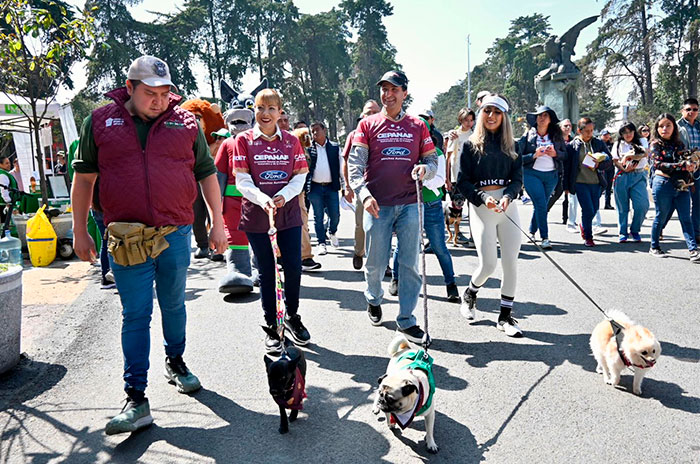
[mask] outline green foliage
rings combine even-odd
[[[52,101],[61,85],[66,82],[71,65],[85,57],[86,52],[92,45],[95,35],[94,20],[90,10],[85,10],[80,15],[63,2],[30,2],[26,0],[3,0],[0,4],[0,18],[4,19],[4,25],[0,32],[0,88],[9,94],[21,95],[28,103],[29,108],[17,105],[19,109],[29,120],[30,129],[34,134],[44,204],[47,202],[43,155],[39,141],[40,122],[46,111],[48,104],[40,111],[37,106],[39,100]]]
[[[474,67],[471,77],[472,85],[472,102],[476,101],[476,95],[483,90],[504,94],[510,101],[513,115],[517,117],[534,108],[537,104],[538,96],[534,84],[534,76],[547,64],[544,55],[533,57],[529,47],[544,41],[548,36],[550,29],[549,17],[536,13],[532,15],[519,17],[512,21],[506,37],[496,39],[493,44],[487,51],[487,57],[483,64]],[[466,105],[466,79],[452,86],[448,91],[437,96],[432,106],[437,122],[442,130],[455,127],[458,110]]]
[[[661,9],[666,15],[659,23],[661,35],[665,40],[667,49],[665,55],[667,61],[675,60],[678,64],[674,71],[677,78],[680,83],[681,93],[687,96],[698,96],[698,66],[700,51],[700,0],[661,0]]]
[[[612,100],[609,96],[609,86],[607,81],[604,77],[596,75],[594,66],[585,62],[585,60],[582,60],[577,63],[581,71],[577,92],[579,101],[581,117],[588,117],[592,119],[598,129],[604,128],[614,121],[616,111],[620,107],[614,104]],[[572,121],[574,125],[577,121]]]

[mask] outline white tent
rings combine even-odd
[[[36,152],[34,138],[29,129],[29,119],[21,112],[20,107],[28,114],[32,113],[29,103],[25,97],[0,92],[0,130],[12,132],[25,190],[29,189],[29,179],[38,168],[35,157]],[[37,103],[37,111],[39,115],[46,109],[46,113],[42,120],[42,125],[47,124],[52,120],[59,120],[67,148],[78,136],[70,104],[62,105],[54,101],[47,106],[45,101],[41,100]],[[42,146],[51,148],[51,131],[47,126],[41,133]]]

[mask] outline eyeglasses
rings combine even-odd
[[[684,108],[684,111],[689,112],[698,112],[698,107],[693,107],[695,108]]]

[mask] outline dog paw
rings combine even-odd
[[[428,451],[433,454],[437,454],[439,450],[439,448],[435,442],[431,442],[433,443],[428,443],[427,446]]]

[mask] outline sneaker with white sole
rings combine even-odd
[[[691,262],[696,263],[700,263],[700,250],[699,252],[696,248],[695,250],[690,251],[690,256],[689,258]]]
[[[151,415],[149,403],[147,398],[137,401],[127,396],[126,402],[121,412],[110,420],[105,427],[105,431],[106,435],[112,435],[122,433],[132,433],[153,423],[153,419]]]
[[[476,295],[472,295],[468,290],[465,290],[460,308],[460,312],[462,316],[470,320],[474,320],[476,313]]]
[[[650,254],[655,257],[664,258],[666,257],[666,253],[662,250],[659,248],[650,248],[649,253]]]
[[[399,333],[406,337],[407,340],[415,344],[421,344],[425,335],[424,331],[417,325],[415,325],[405,329],[399,328],[396,329],[398,333]]]
[[[323,266],[320,263],[316,262],[311,258],[307,258],[302,260],[302,271],[306,272],[310,272],[317,271]]]
[[[498,320],[497,327],[499,330],[504,332],[507,336],[512,337],[522,337],[523,334],[517,323],[517,320],[516,320],[510,316],[506,320]]]
[[[579,231],[578,227],[577,227],[574,225],[567,225],[567,229],[566,227],[567,232],[572,233],[578,233]]]
[[[367,313],[371,323],[373,326],[377,326],[381,325],[382,319],[382,310],[381,305],[376,305],[368,304]]]
[[[546,250],[550,250],[553,248],[549,239],[543,239],[541,243],[541,248]]]
[[[339,246],[339,241],[336,235],[337,234],[329,234],[329,239],[331,244],[334,248],[338,248]]]
[[[166,356],[165,367],[165,377],[169,382],[177,387],[178,392],[183,393],[189,393],[201,389],[201,384],[199,380],[186,366],[181,356],[177,356],[172,358]]]
[[[594,226],[593,225],[592,230],[593,235],[601,235],[606,233],[608,229],[600,226]]]
[[[317,247],[317,252],[316,254],[320,256],[322,255],[326,255],[327,253],[327,247],[325,243],[319,243]]]

